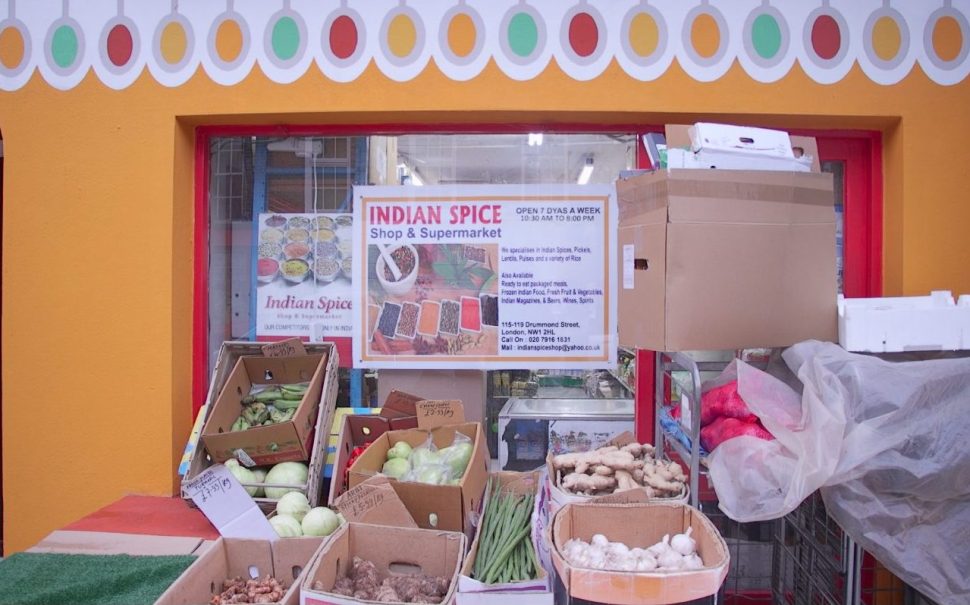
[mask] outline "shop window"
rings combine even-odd
[[[267,277],[258,270],[261,241],[260,221],[271,215],[340,215],[353,213],[353,185],[450,185],[568,183],[611,183],[621,171],[636,167],[636,134],[558,133],[432,134],[428,133],[265,136],[256,129],[249,135],[221,135],[218,129],[200,131],[201,143],[207,152],[207,243],[205,269],[208,288],[201,296],[206,307],[204,367],[196,369],[196,406],[200,405],[208,379],[223,340],[274,340],[289,334],[312,341],[331,340],[337,343],[342,365],[351,365],[350,338],[315,327],[312,321],[294,322],[292,327],[268,330],[260,323],[257,310],[258,284]],[[342,277],[320,288],[343,289],[349,298],[350,281]],[[348,401],[345,382],[340,390],[344,403],[368,403],[366,390],[356,394],[356,400]],[[284,254],[276,254],[276,260],[284,262]],[[306,283],[288,288],[310,288]]]

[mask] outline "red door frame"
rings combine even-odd
[[[323,135],[336,136],[423,133],[518,133],[537,132],[578,133],[587,132],[630,133],[661,132],[662,128],[654,125],[634,124],[606,125],[587,123],[547,125],[532,123],[510,123],[506,124],[436,124],[302,125],[246,125],[204,126],[196,128],[195,165],[195,202],[193,346],[193,417],[205,400],[208,383],[208,213],[209,142],[215,136],[280,136]],[[841,130],[799,130],[792,133],[817,137],[821,159],[846,161],[844,199],[867,200],[865,204],[846,204],[845,214],[844,257],[845,292],[850,296],[880,296],[882,291],[882,221],[883,217],[882,158],[882,140],[880,132]],[[654,353],[640,350],[637,355],[635,426],[639,440],[653,442]],[[638,141],[637,165],[644,168],[650,165],[642,144]]]

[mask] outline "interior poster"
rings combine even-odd
[[[356,366],[372,368],[601,368],[616,364],[616,281],[615,258],[616,214],[614,192],[611,186],[569,185],[529,186],[500,185],[473,187],[355,187],[354,356]]]
[[[311,342],[332,341],[349,353],[352,331],[352,248],[353,216],[349,214],[292,214],[271,213],[258,215],[257,239],[256,280],[256,340],[275,340],[297,336]]]

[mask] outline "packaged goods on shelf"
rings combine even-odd
[[[730,557],[726,543],[709,520],[697,510],[685,504],[657,502],[634,504],[569,504],[558,511],[552,522],[552,553],[554,565],[568,593],[576,598],[622,605],[656,605],[686,602],[706,597],[716,593],[727,575]],[[664,541],[664,537],[687,532],[688,528],[703,567],[696,569],[640,571],[618,571],[581,566],[567,561],[565,551],[568,541],[576,539],[591,543],[597,534],[612,542],[621,542],[629,549],[646,549]]]

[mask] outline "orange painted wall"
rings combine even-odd
[[[420,77],[402,84],[386,79],[373,65],[355,82],[337,85],[313,69],[292,85],[273,84],[257,70],[236,87],[218,86],[200,72],[180,88],[164,88],[145,74],[125,91],[109,90],[91,75],[69,92],[55,91],[38,77],[15,93],[0,93],[0,121],[5,151],[3,262],[3,424],[4,536],[7,553],[24,549],[51,531],[128,493],[171,494],[177,489],[174,470],[190,425],[194,125],[224,123],[278,124],[471,123],[659,123],[700,118],[815,128],[859,128],[883,130],[885,147],[885,293],[916,294],[941,288],[970,293],[970,205],[964,184],[970,128],[970,80],[948,88],[931,83],[916,67],[908,78],[892,88],[873,84],[857,67],[839,83],[827,86],[812,83],[796,65],[788,77],[774,85],[754,82],[736,65],[716,83],[700,83],[686,76],[676,63],[656,82],[635,82],[614,64],[595,80],[583,83],[566,77],[554,64],[533,81],[515,82],[491,65],[478,77],[465,83],[449,81],[431,64]]]

